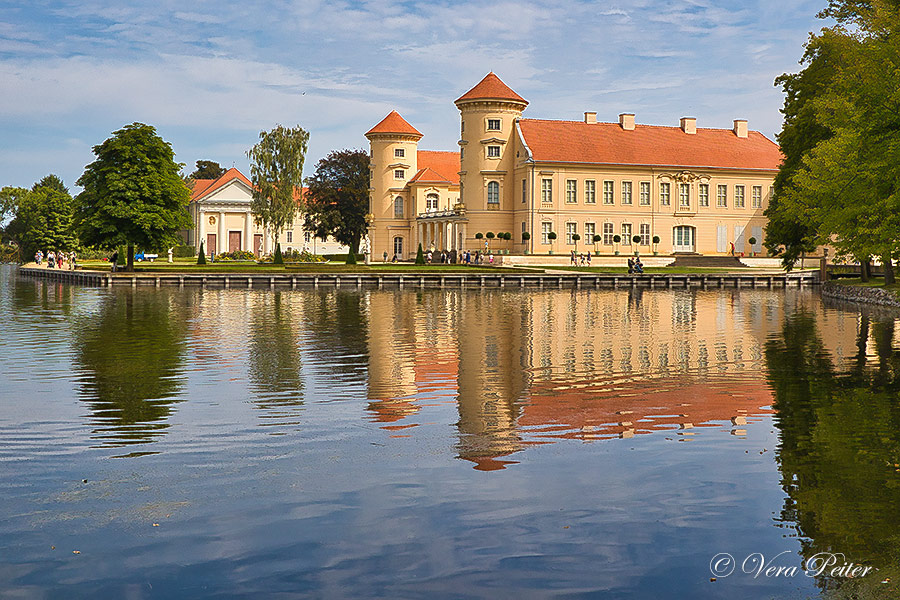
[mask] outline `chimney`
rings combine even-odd
[[[696,134],[696,117],[682,117],[680,120],[680,126],[684,133],[689,134]]]
[[[584,112],[584,123],[589,124],[597,124],[597,112]]]
[[[748,138],[748,121],[744,119],[735,119],[734,122],[734,128],[733,130],[736,136],[740,138]]]
[[[633,131],[635,128],[635,115],[632,113],[621,113],[619,116],[619,123],[623,130]]]

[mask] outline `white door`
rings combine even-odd
[[[717,252],[722,253],[728,252],[727,225],[718,225],[717,228],[717,244],[716,248]]]
[[[694,228],[690,226],[676,226],[673,230],[673,252],[694,252]]]
[[[735,253],[738,254],[745,252],[744,226],[736,225],[734,227],[734,235]]]

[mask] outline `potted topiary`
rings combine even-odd
[[[527,247],[527,243],[530,239],[531,238],[530,233],[526,231],[522,233],[522,240],[525,245],[524,254],[529,254],[529,251]]]
[[[751,256],[755,256],[755,252],[753,250],[753,246],[755,246],[758,240],[754,237],[750,237],[748,241],[750,243],[751,247]]]
[[[577,254],[578,248],[578,242],[581,238],[580,234],[576,233],[572,235],[572,238],[575,243],[575,250]]]
[[[415,262],[416,265],[426,265],[422,244],[420,242],[418,245],[416,257]],[[481,234],[476,234],[479,235]]]
[[[511,241],[513,237],[511,233],[512,232],[506,232],[505,231],[504,236],[505,241],[509,242]],[[510,252],[510,248],[508,247],[507,246],[505,253],[508,255]]]
[[[653,254],[656,255],[658,254],[658,244],[660,243],[660,239],[658,235],[654,235],[652,239],[652,243],[654,244],[654,249]]]
[[[635,247],[634,253],[636,257],[637,256],[639,255],[639,247],[641,240],[641,236],[639,235],[633,235],[632,237],[632,241]]]
[[[614,250],[615,255],[619,255],[618,245],[621,241],[621,237],[618,233],[613,236],[613,240],[615,245],[615,252]]]
[[[553,243],[557,238],[557,234],[552,231],[547,234],[548,240],[550,240],[551,246],[551,250],[550,248],[549,254],[553,255]]]
[[[594,251],[596,256],[599,256],[599,252],[596,247],[596,245],[602,241],[602,236],[598,234],[594,234],[592,240],[592,241],[594,245]]]
[[[486,245],[486,248],[489,253],[490,250],[490,241],[494,239],[495,237],[495,233],[488,231],[485,236],[488,241]]]

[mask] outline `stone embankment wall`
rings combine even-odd
[[[821,287],[822,296],[846,301],[887,306],[900,307],[900,298],[891,292],[883,289],[877,288],[858,286],[844,285],[834,282],[824,282]]]

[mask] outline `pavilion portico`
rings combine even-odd
[[[463,210],[432,211],[418,214],[416,221],[416,249],[421,242],[423,250],[438,250],[459,251],[465,249],[464,244],[467,237],[467,227],[468,221]]]

